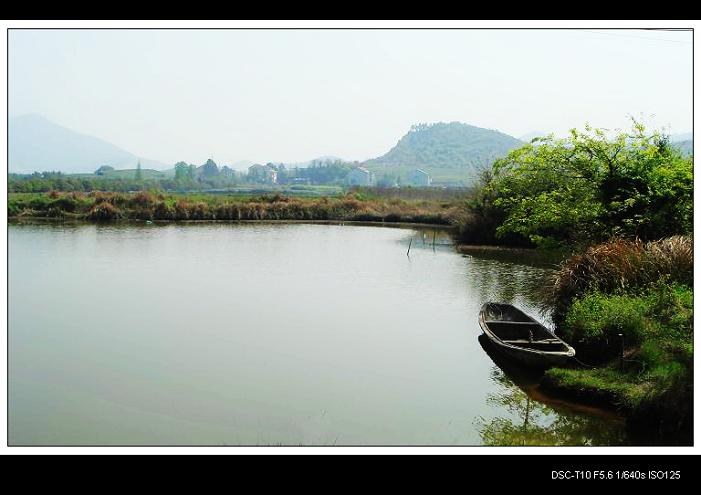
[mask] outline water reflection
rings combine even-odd
[[[495,446],[555,445],[626,445],[625,427],[623,420],[615,416],[612,412],[565,403],[550,399],[542,395],[537,386],[540,377],[540,373],[529,370],[499,356],[494,350],[486,337],[481,334],[479,341],[485,351],[496,364],[491,371],[490,377],[495,386],[495,391],[488,393],[486,399],[488,404],[509,414],[489,419],[479,417],[474,423],[484,444]],[[585,415],[583,409],[588,409]]]
[[[554,434],[585,419],[559,410],[521,382],[518,386],[491,362],[476,340],[478,308],[487,300],[511,302],[535,316],[537,290],[549,268],[528,266],[516,252],[511,260],[457,255],[445,229],[395,229],[359,226],[248,223],[244,224],[69,224],[13,225],[9,227],[9,386],[9,442],[14,445],[145,445],[258,445],[359,445],[533,444],[540,428],[540,443],[565,442]],[[604,435],[569,434],[571,442],[607,443]],[[609,427],[602,418],[601,431]]]
[[[511,253],[513,257],[510,261],[499,261],[479,256],[466,256],[466,282],[470,289],[471,294],[478,294],[482,303],[491,301],[512,304],[519,307],[531,316],[548,325],[549,320],[548,315],[541,311],[544,293],[543,288],[553,272],[552,268],[540,266],[530,266],[520,262],[517,254]]]
[[[506,263],[526,265],[534,267],[547,268],[555,269],[562,260],[563,254],[557,252],[523,248],[512,248],[492,246],[482,246],[460,245],[456,249],[465,256],[502,262]]]

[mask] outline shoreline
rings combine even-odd
[[[34,220],[38,223],[63,223],[104,225],[115,224],[156,224],[160,225],[173,224],[284,224],[341,225],[348,224],[362,226],[392,227],[401,228],[427,228],[447,231],[454,230],[455,226],[443,223],[430,223],[390,221],[346,220],[311,220],[289,219],[248,219],[232,220],[224,219],[220,220],[214,219],[162,220],[164,219],[147,220],[128,218],[100,221],[92,220],[87,218],[33,216],[8,216],[8,223],[30,223]]]

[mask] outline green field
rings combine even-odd
[[[116,170],[108,171],[101,175],[91,174],[70,174],[69,177],[81,177],[94,178],[98,177],[120,179],[134,179],[136,176],[136,169],[125,169],[121,170]],[[160,171],[149,169],[142,169],[142,179],[159,179],[174,178],[174,170]]]

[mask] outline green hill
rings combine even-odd
[[[445,123],[421,124],[412,126],[409,132],[388,152],[382,156],[368,161],[364,164],[379,177],[385,175],[393,175],[405,180],[409,173],[419,167],[430,174],[435,182],[455,182],[470,183],[484,167],[490,166],[495,159],[504,156],[511,150],[523,146],[523,142],[513,137],[495,130],[486,129],[457,122]]]

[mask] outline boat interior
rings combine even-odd
[[[567,351],[567,346],[536,322],[513,322],[494,320],[486,320],[485,322],[492,333],[504,343],[516,346],[548,352],[554,352]]]
[[[483,311],[484,318],[487,320],[495,320],[509,322],[522,322],[533,323],[534,320],[521,311],[509,305],[494,303],[489,303],[484,306]]]
[[[537,342],[557,341],[552,334],[539,324],[534,322],[507,322],[496,320],[486,320],[485,322],[493,334],[503,341],[507,341],[510,343],[515,343],[523,341],[524,343]]]
[[[548,352],[563,352],[568,350],[567,346],[543,326],[521,311],[509,305],[491,303],[486,305],[483,310],[484,321],[493,335],[504,343],[516,346]]]

